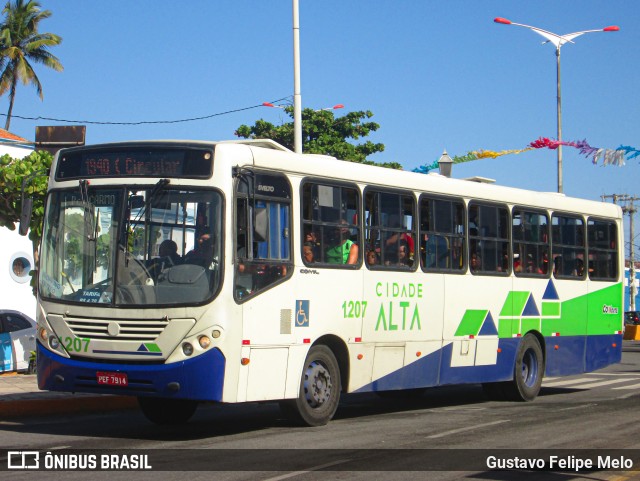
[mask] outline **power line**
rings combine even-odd
[[[260,104],[211,114],[205,116],[188,118],[184,119],[170,120],[138,121],[134,122],[114,121],[104,121],[76,120],[62,119],[38,116],[39,117],[32,117],[16,115],[12,115],[11,117],[23,120],[32,120],[37,121],[41,120],[48,121],[66,123],[97,125],[124,125],[133,126],[155,124],[172,124],[189,122],[209,119],[215,117],[253,109],[264,106],[261,102]],[[290,99],[290,95],[273,101],[271,103],[275,103]],[[2,116],[7,117],[7,114],[0,114]]]

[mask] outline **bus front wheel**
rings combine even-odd
[[[319,345],[311,348],[306,358],[300,384],[299,396],[294,400],[285,400],[280,403],[283,413],[292,420],[308,426],[319,426],[327,424],[333,417],[337,409],[339,401],[341,388],[340,370],[334,354],[327,346]]]
[[[180,399],[156,398],[152,397],[138,397],[138,403],[142,412],[148,420],[156,424],[163,425],[167,425],[184,424],[192,417],[195,412],[198,405],[198,401]]]

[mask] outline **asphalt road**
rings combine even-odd
[[[372,394],[345,396],[334,420],[323,428],[304,428],[293,426],[281,417],[276,404],[216,405],[201,406],[189,425],[177,427],[151,425],[138,411],[129,411],[23,419],[0,423],[0,448],[6,450],[29,450],[44,453],[78,453],[99,456],[106,453],[147,455],[152,472],[91,472],[91,479],[174,479],[178,478],[227,480],[334,479],[354,480],[389,479],[471,479],[494,480],[518,479],[573,480],[634,479],[640,467],[640,342],[625,342],[622,363],[594,373],[578,376],[545,380],[539,397],[532,403],[499,402],[487,401],[478,385],[435,388],[412,398],[384,399]],[[523,469],[515,471],[488,470],[488,458],[538,460],[557,456],[557,462],[575,463],[601,454],[605,462],[633,462],[631,469],[623,464],[619,470],[601,469],[553,473]],[[0,460],[0,477],[28,479],[36,473],[1,471],[6,461]],[[65,471],[64,479],[87,479],[87,472]],[[60,473],[41,471],[36,476],[46,479],[59,479]]]

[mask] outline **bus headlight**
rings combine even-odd
[[[202,349],[206,349],[211,345],[211,341],[209,337],[205,335],[203,335],[198,338],[199,344]]]
[[[49,344],[50,348],[54,350],[58,350],[60,346],[60,343],[56,335],[49,337]]]
[[[182,344],[182,349],[185,356],[190,356],[193,354],[194,350],[193,346],[189,343],[186,342]]]

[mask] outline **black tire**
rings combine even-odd
[[[513,380],[504,385],[504,391],[507,399],[515,401],[533,401],[539,393],[544,373],[544,360],[541,346],[537,338],[531,334],[526,334],[521,341],[516,356]]]
[[[138,403],[143,413],[148,420],[159,425],[173,425],[186,423],[194,414],[198,405],[198,401],[179,399],[158,398],[150,397],[138,397]]]
[[[283,414],[293,421],[297,423],[309,426],[319,426],[326,425],[333,417],[337,409],[340,397],[341,383],[339,366],[333,353],[327,346],[319,345],[311,348],[306,358],[301,379],[298,399],[292,400],[285,400],[280,403]]]

